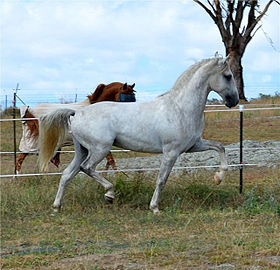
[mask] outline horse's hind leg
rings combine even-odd
[[[98,173],[93,169],[92,168],[88,168],[86,169],[82,167],[81,170],[93,178],[99,183],[103,186],[106,192],[105,195],[104,194],[106,200],[110,202],[114,202],[113,201],[115,197],[113,184],[106,179]]]
[[[80,166],[81,164],[85,159],[87,155],[87,150],[83,148],[80,144],[75,142],[75,138],[74,140],[75,146],[75,155],[73,160],[72,161],[63,172],[60,181],[59,186],[53,206],[54,211],[58,211],[60,209],[61,205],[61,201],[62,201],[65,190],[65,189],[72,179],[77,175],[80,170]]]
[[[57,152],[53,158],[52,157],[51,161],[57,168],[59,168],[60,164],[60,152]],[[58,148],[58,151],[61,151],[61,148]]]
[[[114,189],[113,184],[106,179],[98,173],[95,170],[95,169],[97,165],[104,157],[109,150],[104,149],[99,151],[95,150],[94,153],[89,153],[88,157],[82,164],[80,169],[85,173],[93,178],[99,183],[103,186],[106,192],[105,195],[105,199],[109,201],[110,202],[112,202],[115,196],[114,195]]]
[[[112,154],[110,151],[106,156],[106,160],[107,160],[105,169],[108,170],[110,166],[115,170],[117,170],[116,164]]]

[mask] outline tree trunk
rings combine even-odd
[[[230,49],[232,50],[227,50],[227,56],[228,54],[230,55],[229,62],[231,70],[235,79],[237,88],[239,93],[239,96],[240,100],[244,100],[247,101],[247,100],[244,94],[244,87],[243,72],[243,68],[241,62],[242,54],[239,53],[234,50]]]

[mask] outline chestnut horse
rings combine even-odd
[[[72,103],[68,104],[39,104],[32,108],[23,105],[20,109],[22,119],[23,118],[37,118],[45,114],[57,109],[62,108],[71,108],[75,110],[94,103],[102,101],[120,101],[120,95],[128,97],[127,100],[122,99],[121,101],[135,101],[134,88],[135,84],[129,85],[126,83],[114,82],[107,85],[103,84],[98,85],[96,89],[92,94],[87,96],[87,99],[81,102]],[[17,158],[16,169],[17,173],[20,171],[22,164],[29,152],[37,152],[38,150],[39,123],[37,119],[22,121],[23,134],[20,142],[19,149],[22,153],[17,153]],[[110,151],[106,157],[107,161],[105,169],[109,169],[110,165],[114,169],[116,169],[116,164]],[[60,154],[58,151],[50,161],[58,168],[60,164]],[[63,146],[72,145],[72,140],[70,136],[68,136],[67,141],[63,143]],[[59,152],[62,148],[58,148]]]

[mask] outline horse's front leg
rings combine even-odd
[[[224,147],[221,143],[214,141],[213,141],[201,139],[191,148],[186,152],[198,152],[202,151],[213,150],[217,151],[220,155],[221,164],[220,165],[219,172],[216,172],[214,176],[214,178],[217,184],[220,184],[221,182],[224,178],[224,174],[225,172],[228,168],[225,152],[225,148]]]
[[[16,174],[18,174],[21,169],[22,164],[24,160],[28,154],[29,153],[18,153],[17,155],[16,170]]]
[[[179,155],[164,155],[161,164],[159,174],[157,179],[156,188],[153,194],[153,196],[150,203],[150,208],[155,214],[159,212],[158,205],[159,196],[165,185],[169,175],[176,160],[178,156]]]

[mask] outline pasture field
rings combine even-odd
[[[129,174],[118,173],[107,177],[115,184],[116,196],[114,204],[105,203],[103,189],[88,177],[80,175],[75,178],[67,188],[61,213],[53,213],[51,206],[57,190],[59,176],[21,177],[16,179],[8,178],[1,178],[1,269],[157,269],[280,269],[280,166],[273,168],[251,167],[244,168],[244,193],[239,195],[239,171],[229,171],[221,185],[215,186],[213,179],[214,171],[198,170],[191,173],[171,174],[164,190],[161,195],[160,206],[161,211],[160,215],[154,215],[148,208],[155,184],[156,174],[137,173]],[[279,120],[280,110],[270,111],[245,112],[244,118],[244,139],[264,141],[269,140],[279,140],[280,126]],[[206,126],[204,137],[228,144],[239,140],[239,113],[206,113]],[[12,151],[12,124],[4,122],[1,126],[1,151]],[[1,155],[1,174],[13,173],[13,156]],[[23,172],[37,172],[35,155],[28,157],[23,166]],[[138,155],[138,153],[118,153],[113,156],[119,158]],[[62,157],[63,163],[68,163],[72,156],[67,154]],[[17,134],[19,142],[21,127],[17,122]],[[51,171],[57,171],[54,166],[50,166]]]
[[[2,269],[211,269],[224,264],[234,265],[238,269],[252,269],[257,266],[261,269],[279,269],[280,265],[280,189],[279,185],[280,169],[260,169],[246,169],[245,176],[246,181],[244,194],[240,195],[238,191],[238,171],[229,172],[221,186],[216,186],[212,180],[213,173],[200,171],[175,177],[171,176],[162,194],[160,204],[161,214],[155,215],[147,209],[154,187],[154,177],[137,174],[128,178],[121,175],[111,178],[115,185],[117,196],[113,206],[104,202],[102,189],[92,179],[79,177],[73,181],[67,190],[62,211],[54,214],[50,207],[56,193],[59,177],[38,177],[1,180],[1,237]]]

